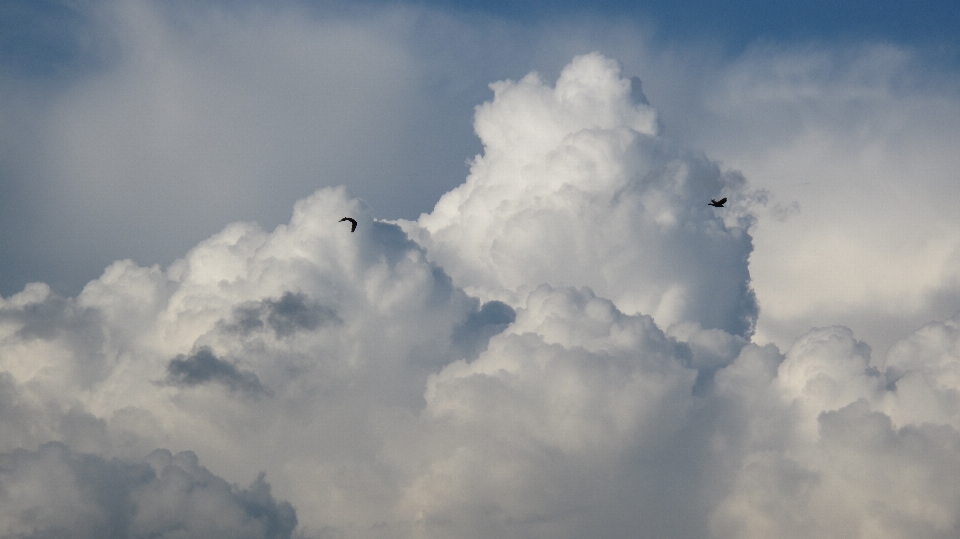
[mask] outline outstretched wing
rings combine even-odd
[[[355,219],[348,217],[344,217],[338,221],[341,222],[347,221],[351,223],[351,232],[354,232],[357,226],[357,222]]]
[[[718,203],[722,205],[723,204],[727,201],[727,200],[726,196],[718,201]]]

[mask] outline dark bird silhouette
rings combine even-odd
[[[726,196],[718,201],[711,198],[711,202],[707,204],[718,208],[722,208],[727,200]]]
[[[351,223],[351,233],[355,231],[357,226],[357,222],[355,219],[348,217],[343,217],[343,218],[338,221],[340,222],[347,221]]]

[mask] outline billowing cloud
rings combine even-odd
[[[319,527],[386,519],[390,497],[384,493],[370,497],[370,488],[391,490],[397,471],[376,465],[385,422],[390,416],[411,417],[422,407],[427,378],[446,364],[484,351],[488,340],[514,320],[511,307],[494,302],[483,305],[455,287],[442,269],[428,262],[423,251],[395,225],[373,221],[364,203],[347,197],[345,191],[327,189],[299,202],[291,222],[268,234],[252,224],[237,223],[202,243],[168,269],[140,267],[128,260],[115,263],[75,298],[61,298],[39,283],[1,302],[0,331],[4,376],[4,427],[14,448],[56,440],[73,443],[80,421],[92,424],[80,447],[111,457],[137,458],[156,447],[196,451],[220,476],[241,478],[266,470],[283,497],[311,507],[305,523]],[[354,234],[336,222],[344,214],[353,215],[360,223]]]
[[[543,283],[573,286],[586,285],[628,311],[650,313],[664,327],[685,320],[737,334],[750,334],[757,316],[746,263],[752,246],[742,208],[750,196],[741,175],[724,171],[701,155],[679,150],[657,136],[656,111],[644,103],[638,81],[622,77],[618,62],[596,55],[580,56],[564,69],[553,88],[533,73],[520,80],[493,84],[494,100],[477,108],[476,130],[484,144],[484,154],[475,158],[467,182],[442,197],[433,212],[403,226],[427,248],[428,254],[448,271],[458,285],[482,297],[508,298]],[[729,195],[731,206],[722,216],[708,207],[707,201]]]
[[[40,283],[0,300],[0,494],[25,492],[0,508],[0,535],[27,536],[76,530],[75,536],[201,536],[390,538],[491,537],[954,537],[960,522],[960,405],[960,322],[956,316],[918,329],[881,356],[846,327],[834,326],[806,331],[788,348],[749,340],[757,311],[747,265],[764,193],[751,188],[743,176],[660,136],[656,113],[616,62],[598,53],[576,57],[552,84],[535,75],[494,85],[495,98],[477,109],[477,129],[485,145],[467,180],[416,222],[387,223],[343,188],[324,188],[296,203],[291,220],[270,232],[252,223],[232,223],[165,268],[116,261],[74,297],[62,297]],[[719,194],[732,200],[721,212],[705,205]],[[355,234],[337,222],[344,214],[358,219]]]
[[[289,538],[297,523],[296,512],[289,503],[275,500],[262,474],[247,489],[231,485],[199,465],[197,457],[188,451],[173,455],[167,450],[155,450],[142,461],[129,462],[76,452],[59,442],[47,442],[36,451],[18,450],[0,455],[0,537],[19,537],[126,538],[130,537],[187,538],[224,537],[275,539]]]
[[[848,329],[840,327],[815,330],[797,340],[784,357],[751,358],[744,353],[732,366],[718,373],[718,394],[729,403],[737,403],[733,428],[718,434],[718,447],[728,446],[731,453],[742,452],[728,492],[710,515],[711,532],[717,537],[830,537],[857,536],[886,537],[951,537],[960,526],[960,501],[953,485],[960,477],[959,438],[956,410],[945,414],[925,404],[955,400],[957,391],[955,382],[944,385],[937,375],[960,365],[955,349],[957,320],[925,327],[896,346],[896,350],[916,352],[909,367],[884,366],[871,358],[869,347],[854,338]],[[947,333],[953,338],[928,340],[930,336]],[[927,395],[927,403],[918,402],[917,391]],[[936,355],[940,361],[921,361],[930,354]],[[923,390],[913,385],[922,379]]]

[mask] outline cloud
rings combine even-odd
[[[671,114],[675,125],[696,117],[696,123],[681,127],[684,140],[729,166],[741,170],[753,185],[776,194],[782,202],[796,201],[798,210],[785,220],[761,219],[751,231],[755,247],[750,264],[751,277],[761,308],[756,337],[786,347],[809,328],[841,324],[849,327],[884,354],[897,340],[929,321],[949,318],[958,310],[957,255],[960,250],[956,216],[948,202],[960,196],[956,175],[960,162],[951,148],[959,138],[960,102],[957,98],[958,79],[955,69],[945,69],[936,55],[924,49],[885,43],[811,44],[800,47],[767,42],[757,43],[722,69],[713,72],[696,102],[684,102],[698,114]]]
[[[139,462],[104,459],[96,455],[75,452],[63,444],[49,441],[36,451],[18,450],[0,455],[0,499],[4,500],[0,514],[0,535],[7,537],[59,537],[94,538],[161,537],[196,538],[218,536],[273,539],[288,538],[297,524],[296,513],[289,503],[275,500],[262,474],[247,488],[234,487],[198,464],[197,456],[187,451],[173,455],[167,450],[156,450]]]
[[[236,321],[224,327],[245,334],[268,327],[272,328],[278,338],[291,335],[298,331],[309,331],[317,329],[321,324],[336,323],[342,323],[333,310],[309,299],[302,293],[295,293],[287,291],[278,299],[268,299],[235,308]]]
[[[744,355],[718,375],[718,391],[729,403],[737,402],[739,427],[726,431],[716,443],[740,445],[743,452],[728,492],[713,510],[710,521],[713,537],[767,537],[844,536],[854,530],[868,530],[873,537],[951,537],[960,525],[960,506],[951,485],[960,474],[956,448],[960,439],[955,412],[941,415],[921,406],[909,384],[887,383],[904,373],[889,366],[880,369],[864,343],[855,340],[847,328],[823,328],[802,336],[778,363],[776,356],[761,362]],[[943,365],[960,366],[960,357],[942,342],[928,344],[922,352],[939,354],[944,363],[914,361],[908,379],[927,379]],[[956,326],[956,318],[944,323],[934,323],[902,341],[894,349],[904,350],[939,330]],[[936,398],[956,394],[956,385],[943,386],[929,380],[922,391]]]
[[[0,30],[16,45],[3,48],[0,104],[7,128],[1,134],[0,227],[8,241],[0,242],[0,294],[11,296],[32,280],[43,280],[62,295],[74,296],[112,260],[130,257],[142,265],[169,264],[202,239],[236,219],[253,219],[269,230],[286,219],[290,205],[320,186],[344,184],[375,207],[380,218],[413,218],[462,181],[465,158],[483,150],[471,129],[471,109],[489,98],[488,81],[521,78],[533,68],[549,86],[572,57],[596,50],[623,61],[623,78],[643,76],[643,93],[656,105],[665,136],[682,148],[698,148],[724,171],[741,170],[752,186],[769,191],[771,201],[752,229],[751,282],[760,304],[756,338],[785,347],[812,326],[847,325],[882,354],[898,339],[928,321],[949,318],[959,307],[956,224],[949,201],[956,200],[957,82],[949,51],[932,47],[927,24],[922,41],[777,41],[735,31],[737,47],[722,47],[702,36],[684,41],[645,20],[593,12],[524,22],[436,7],[371,4],[358,8],[293,4],[268,9],[258,3],[185,5],[144,1],[115,6],[97,2],[12,2]]]
[[[253,372],[238,369],[235,365],[216,357],[209,348],[203,347],[188,356],[182,354],[171,360],[167,367],[168,376],[165,383],[177,386],[190,387],[211,382],[217,382],[234,391],[240,390],[248,394],[255,395],[268,392]]]
[[[484,154],[474,159],[467,182],[442,197],[433,212],[403,226],[453,278],[458,285],[482,297],[515,298],[541,283],[589,287],[627,310],[652,314],[663,327],[685,320],[743,335],[750,335],[757,312],[746,264],[752,247],[748,220],[735,209],[750,192],[741,175],[724,171],[701,155],[676,149],[658,136],[656,111],[634,98],[639,89],[638,81],[621,77],[619,63],[596,54],[577,57],[564,69],[553,88],[532,73],[518,82],[508,81],[493,84],[494,100],[477,108],[476,130],[484,144]],[[724,218],[707,207],[708,200],[724,195],[735,201]]]
[[[391,216],[415,216],[462,177],[463,161],[475,145],[468,120],[475,99],[462,103],[436,90],[448,74],[424,74],[435,64],[413,56],[422,10],[401,7],[367,10],[365,17],[326,16],[294,3],[278,9],[252,4],[229,6],[214,1],[192,6],[140,0],[119,5],[108,2],[34,3],[10,10],[27,13],[18,29],[8,28],[14,43],[0,57],[5,74],[0,109],[12,128],[1,134],[4,163],[0,219],[5,230],[15,231],[23,241],[4,242],[3,294],[10,295],[32,279],[42,278],[57,290],[74,295],[111,260],[130,257],[146,264],[169,264],[190,247],[236,219],[253,219],[270,228],[285,221],[292,203],[320,187],[346,185]],[[456,107],[460,121],[451,126],[446,111]],[[54,50],[48,55],[31,42],[38,39]],[[452,23],[436,14],[430,28]],[[453,140],[464,150],[445,152]],[[48,27],[63,30],[50,40]]]
[[[231,223],[164,268],[117,260],[73,298],[36,283],[0,301],[0,492],[25,492],[0,506],[0,536],[76,531],[74,535],[132,537],[145,535],[375,538],[490,537],[850,537],[954,536],[958,525],[960,346],[957,317],[940,319],[908,335],[883,355],[847,327],[829,326],[803,332],[789,348],[749,340],[758,311],[747,269],[764,194],[751,188],[742,175],[659,135],[658,113],[637,98],[637,85],[603,54],[575,57],[553,85],[537,75],[495,84],[495,98],[477,109],[477,125],[486,147],[466,180],[417,221],[387,222],[344,188],[323,188],[296,203],[290,221],[271,230],[246,222]],[[717,193],[731,196],[723,213],[705,206]],[[336,222],[345,214],[358,220],[355,234]],[[237,398],[237,391],[258,394],[269,388],[270,398]]]
[[[487,340],[512,322],[513,311],[504,304],[489,303],[484,307],[457,288],[396,225],[373,221],[366,206],[340,189],[326,189],[298,203],[291,221],[268,234],[254,224],[236,223],[200,244],[168,269],[142,268],[129,261],[117,261],[75,298],[61,299],[39,283],[0,301],[0,345],[10,404],[2,414],[5,437],[16,448],[76,436],[65,419],[75,409],[76,421],[92,419],[104,436],[86,444],[99,454],[136,459],[157,446],[192,450],[212,462],[221,477],[243,478],[265,469],[286,498],[312,508],[306,522],[314,528],[387,519],[396,471],[376,464],[387,418],[398,414],[402,426],[424,405],[423,394],[427,378],[444,365],[485,349]],[[361,223],[353,235],[336,222],[344,214],[353,215]],[[270,399],[237,399],[218,385],[248,394],[273,393]],[[98,377],[89,379],[82,353],[98,358]],[[77,312],[94,322],[76,324]]]
[[[404,508],[418,516],[417,525],[425,537],[539,536],[578,537],[591,530],[597,536],[618,536],[652,518],[664,505],[654,504],[620,511],[640,500],[624,500],[619,497],[644,482],[639,498],[651,495],[661,486],[659,474],[632,462],[635,457],[657,453],[677,435],[677,428],[691,411],[690,391],[697,374],[683,364],[689,353],[685,346],[667,337],[648,316],[622,314],[609,300],[595,297],[589,290],[558,289],[542,286],[530,294],[515,323],[491,341],[489,347],[474,362],[455,362],[430,378],[426,389],[427,406],[421,418],[430,422],[430,459],[404,494]],[[683,518],[687,511],[673,511],[664,519]]]
[[[471,360],[476,358],[486,347],[490,338],[506,329],[516,318],[516,311],[505,303],[498,301],[491,301],[483,304],[478,312],[471,313],[466,321],[462,325],[455,329],[452,338],[461,350],[458,355]]]

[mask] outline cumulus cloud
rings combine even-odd
[[[35,451],[21,449],[0,455],[0,534],[4,537],[61,537],[94,538],[159,537],[181,538],[228,537],[274,539],[289,538],[297,523],[296,513],[289,503],[275,500],[262,474],[247,488],[231,485],[199,465],[197,457],[188,451],[173,455],[167,450],[156,450],[140,462],[130,462],[77,452],[58,442],[48,442]]]
[[[737,404],[736,429],[720,435],[720,447],[741,445],[742,456],[733,474],[731,488],[710,514],[711,530],[716,537],[803,537],[807,536],[950,537],[960,528],[960,502],[952,485],[960,476],[960,461],[956,452],[960,438],[955,413],[940,415],[917,406],[909,384],[889,383],[903,374],[910,379],[927,378],[944,364],[914,362],[909,374],[871,360],[869,347],[854,338],[847,328],[837,327],[815,330],[799,339],[784,357],[750,358],[744,352],[734,365],[718,373],[718,393],[728,402]],[[902,350],[940,328],[955,326],[955,319],[943,324],[937,322],[902,341],[895,347]],[[941,341],[933,347],[945,364],[960,365],[960,357]],[[935,396],[954,395],[958,389],[926,382],[923,391]]]
[[[478,354],[489,339],[513,320],[512,308],[496,303],[481,304],[455,287],[442,269],[428,262],[423,251],[395,225],[372,220],[365,204],[329,188],[297,203],[292,221],[269,233],[252,224],[237,223],[204,242],[167,269],[140,267],[129,261],[116,262],[75,298],[59,298],[46,285],[34,284],[0,304],[4,393],[3,428],[14,447],[71,439],[70,414],[93,421],[102,437],[87,444],[103,455],[137,459],[156,446],[193,450],[215,465],[218,475],[239,478],[265,469],[287,498],[312,507],[306,523],[321,526],[385,518],[389,497],[372,491],[391,490],[395,471],[376,465],[384,421],[391,416],[409,417],[422,408],[426,378],[454,360]],[[353,215],[361,224],[353,234],[336,224],[342,214]],[[236,393],[273,396],[263,399],[236,399]]]
[[[785,350],[749,339],[758,312],[747,268],[760,193],[743,176],[659,136],[657,115],[615,61],[596,53],[575,58],[552,84],[535,75],[494,84],[495,98],[477,109],[477,129],[485,146],[466,181],[417,221],[386,222],[343,188],[324,188],[296,203],[291,220],[270,232],[253,223],[232,223],[165,268],[118,260],[74,297],[62,297],[40,283],[0,300],[0,492],[0,536],[41,536],[76,530],[73,536],[202,536],[391,538],[490,537],[954,537],[960,523],[960,404],[960,320],[954,317],[922,327],[881,356],[847,327],[831,326],[804,332]],[[720,194],[732,200],[722,213],[705,205]],[[355,234],[337,224],[343,214],[358,219]]]
[[[482,297],[516,298],[541,283],[590,287],[627,311],[649,313],[664,327],[684,320],[736,334],[750,335],[757,312],[746,266],[751,247],[747,217],[736,209],[750,192],[739,174],[721,169],[701,155],[676,148],[657,136],[657,113],[640,98],[639,80],[622,77],[618,62],[595,54],[575,58],[551,87],[533,73],[521,80],[493,83],[494,100],[477,108],[476,127],[485,151],[474,159],[467,182],[442,197],[433,212],[403,226],[451,275],[459,286]],[[709,199],[728,195],[734,202],[723,218],[707,206]]]

